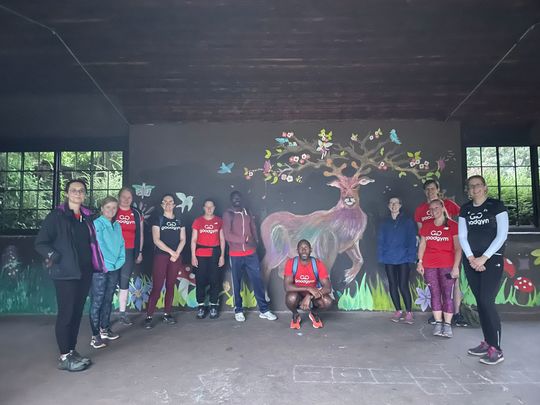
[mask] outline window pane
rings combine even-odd
[[[482,175],[482,171],[480,167],[469,167],[467,170],[467,178],[473,175]]]
[[[529,166],[531,165],[530,152],[530,147],[515,147],[516,163],[517,166]]]
[[[107,189],[108,187],[108,172],[104,171],[95,171],[93,177],[93,188],[96,189]]]
[[[37,195],[38,195],[37,191],[24,191],[22,195],[23,197],[22,208],[36,208],[37,206]]]
[[[498,185],[498,180],[497,169],[496,167],[490,168],[485,168],[485,166],[482,170],[482,175],[484,176],[487,185],[493,187],[497,187]]]
[[[8,152],[8,165],[7,170],[21,170],[21,153],[17,152]]]
[[[529,167],[518,167],[516,168],[517,178],[517,185],[523,186],[527,186],[532,187],[531,168]]]
[[[36,172],[22,172],[23,180],[23,189],[28,190],[37,190],[39,186],[39,177]]]
[[[91,152],[77,152],[77,169],[82,170],[88,170],[92,168],[91,159]]]
[[[108,191],[106,190],[94,190],[93,192],[93,196],[92,200],[90,204],[93,207],[99,207],[101,202],[104,198],[108,196]]]
[[[51,210],[49,209],[47,210],[38,210],[37,213],[37,217],[38,221],[42,221],[48,215]]]
[[[2,222],[3,226],[1,227],[4,229],[17,229],[18,225],[17,226],[18,214],[18,210],[9,210],[7,209],[2,212]]]
[[[123,152],[118,151],[115,151],[111,152],[105,152],[109,154],[110,163],[111,161],[110,169],[115,170],[123,170]]]
[[[8,189],[20,189],[20,185],[21,173],[19,172],[7,172],[7,185]]]
[[[38,197],[37,208],[49,210],[52,209],[53,202],[52,197],[53,193],[51,189],[50,191],[43,191],[39,192]]]
[[[36,174],[38,178],[38,189],[43,190],[52,190],[53,188],[53,172],[36,172]]]
[[[7,170],[7,153],[5,152],[0,152],[0,170]]]
[[[529,187],[518,187],[518,214],[519,216],[518,221],[518,225],[530,225],[534,224],[534,219],[533,200],[532,189]]]
[[[489,197],[498,199],[500,198],[498,194],[498,188],[494,186],[495,187],[488,187],[488,195]]]
[[[18,220],[18,228],[21,229],[31,229],[36,228],[37,224],[36,215],[36,211],[34,210],[21,210],[20,213]]]
[[[499,162],[500,166],[515,166],[514,152],[514,148],[512,147],[499,147]]]
[[[24,155],[24,170],[33,171],[38,169],[39,159],[39,152],[25,152]]]
[[[120,171],[112,171],[110,172],[109,173],[109,189],[113,189],[117,191],[122,187],[123,181],[123,173]]]
[[[62,171],[69,170],[74,170],[76,167],[76,152],[61,152],[61,169]]]
[[[480,148],[476,147],[468,147],[470,148],[466,148],[466,151],[467,167],[478,166],[480,166],[481,162],[480,157]]]
[[[54,170],[54,152],[41,152],[40,155],[40,170],[50,170],[50,171]]]
[[[516,176],[514,167],[501,167],[500,170],[500,180],[501,186],[515,186],[516,182],[515,176]]]
[[[483,147],[482,149],[481,147],[482,155],[482,163],[481,161],[482,166],[497,166],[496,148],[494,147]]]
[[[4,194],[5,198],[3,204],[5,209],[15,209],[19,208],[20,202],[19,197],[21,192],[17,191],[8,191]]]

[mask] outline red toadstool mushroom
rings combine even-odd
[[[514,288],[521,292],[527,293],[531,293],[535,288],[531,280],[525,277],[518,277],[514,282]]]

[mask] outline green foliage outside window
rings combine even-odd
[[[91,207],[97,207],[101,199],[109,195],[115,195],[122,186],[123,176],[123,152],[119,151],[55,152],[48,151],[44,152],[0,152],[0,231],[26,230],[38,229],[41,222],[54,206],[64,199],[63,190],[64,186],[69,179],[78,178],[83,178],[87,183],[89,191],[85,204]],[[54,183],[59,181],[58,195],[54,195]],[[56,159],[59,159],[59,172],[55,171]]]

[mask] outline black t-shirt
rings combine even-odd
[[[496,237],[497,231],[497,226],[496,215],[501,213],[507,211],[506,206],[500,200],[488,198],[481,206],[474,206],[472,200],[461,207],[459,216],[465,219],[467,225],[468,237],[468,241],[472,251],[475,256],[482,255],[488,248]],[[495,253],[503,254],[504,249],[504,245]]]
[[[167,245],[170,249],[175,250],[177,249],[180,242],[180,229],[184,227],[179,218],[175,218],[171,219],[161,215],[154,219],[153,226],[159,227],[160,231],[160,240]],[[168,254],[168,253],[156,247],[156,253],[164,254]]]

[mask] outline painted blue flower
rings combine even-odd
[[[426,285],[425,289],[422,289],[417,287],[416,290],[418,294],[418,298],[416,299],[415,304],[420,305],[421,308],[423,312],[425,312],[427,308],[431,308],[431,294],[429,289]]]
[[[128,306],[132,303],[139,312],[143,309],[143,305],[148,302],[149,296],[149,292],[151,288],[150,283],[138,276],[135,280],[130,283],[129,290],[129,299]]]

